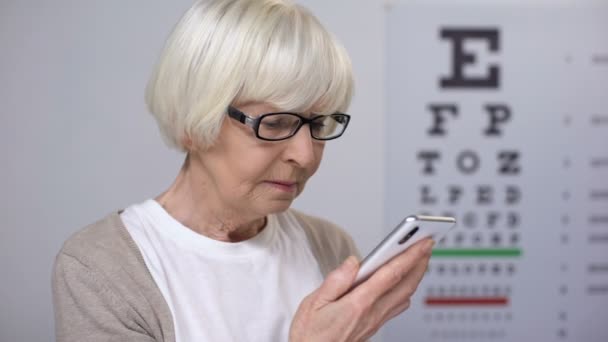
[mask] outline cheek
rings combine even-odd
[[[272,165],[273,161],[272,156],[268,153],[255,153],[257,152],[251,148],[250,153],[234,158],[231,164],[233,168],[228,167],[225,171],[230,174],[234,180],[236,185],[244,190],[250,189],[264,179]]]
[[[322,144],[315,145],[315,161],[311,167],[309,169],[307,173],[309,177],[313,175],[318,169],[321,163],[323,156],[324,151],[325,143],[320,143]]]

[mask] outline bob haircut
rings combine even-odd
[[[148,83],[146,91],[146,102],[149,110],[156,119],[165,141],[168,145],[187,152],[186,139],[203,149],[213,144],[220,130],[228,106],[256,102],[267,103],[281,110],[298,112],[311,111],[321,114],[345,112],[349,106],[353,91],[353,80],[351,63],[346,51],[307,9],[286,0],[198,0],[182,17],[167,40],[159,61]]]

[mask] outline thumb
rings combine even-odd
[[[324,305],[330,302],[334,302],[347,292],[349,290],[353,283],[359,268],[359,262],[355,256],[349,256],[340,266],[329,274],[319,289],[317,295],[317,299],[320,305]]]

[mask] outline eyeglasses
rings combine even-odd
[[[349,114],[340,113],[336,113],[328,115],[317,115],[310,118],[307,118],[295,113],[283,112],[271,113],[263,114],[255,118],[251,117],[229,105],[227,112],[228,116],[252,128],[255,133],[257,138],[269,141],[277,141],[287,139],[295,135],[304,124],[308,124],[312,138],[325,141],[335,139],[341,136],[348,125],[350,118]]]

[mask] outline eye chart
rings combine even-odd
[[[407,312],[390,322],[383,334],[386,341],[557,341],[608,342],[608,5],[482,5],[433,4],[413,3],[395,3],[386,7],[387,142],[386,233],[406,215],[414,213],[456,216],[458,225],[446,238],[435,246],[429,269]]]

